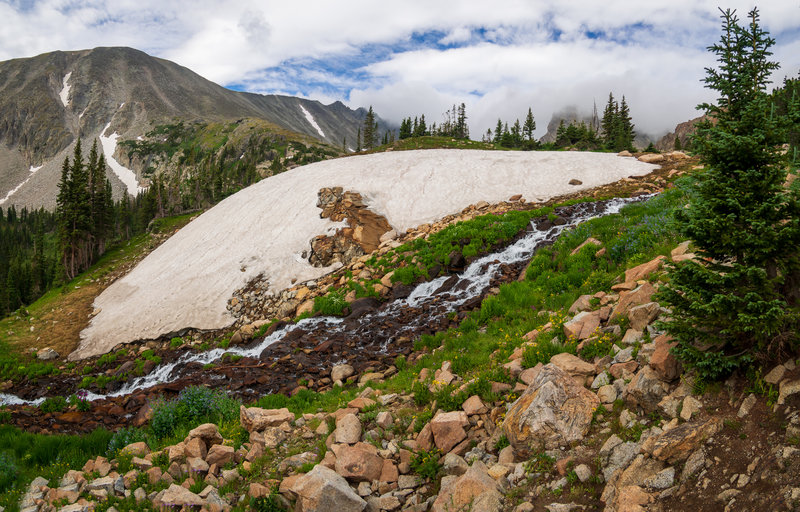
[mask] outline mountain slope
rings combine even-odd
[[[98,312],[81,336],[81,346],[69,357],[77,359],[103,353],[119,343],[154,338],[186,328],[219,329],[234,323],[226,305],[234,292],[258,277],[269,282],[271,292],[279,292],[294,283],[316,279],[333,269],[311,266],[306,255],[313,238],[341,227],[339,223],[321,217],[318,200],[321,188],[338,186],[361,195],[370,211],[383,216],[397,232],[454,213],[480,201],[500,202],[516,194],[541,202],[551,197],[602,185],[632,175],[646,175],[655,166],[607,153],[561,152],[520,152],[429,150],[379,153],[320,162],[266,179],[229,197],[194,220],[145,259],[133,271],[107,288],[93,303]],[[569,185],[572,178],[582,181],[582,186]],[[452,192],[456,181],[459,185],[457,195]]]
[[[132,48],[97,48],[90,50],[49,53],[30,58],[0,62],[0,205],[53,206],[61,163],[77,138],[92,139],[103,134],[110,136],[116,131],[120,141],[134,139],[150,131],[154,126],[179,120],[209,122],[232,121],[245,118],[264,120],[282,129],[340,147],[344,138],[353,142],[365,114],[364,109],[352,110],[338,102],[327,107],[316,101],[284,96],[267,96],[228,90],[173,62],[153,57]],[[29,177],[28,182],[17,190],[2,204],[7,195]],[[116,190],[122,191],[122,184],[115,179]],[[44,165],[33,174],[30,169]]]

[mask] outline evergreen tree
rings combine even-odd
[[[358,127],[357,134],[357,143],[356,152],[361,152],[362,150],[362,146],[361,139],[362,141],[361,132],[361,127]]]
[[[408,138],[412,136],[411,122],[411,118],[404,118],[401,123],[399,133],[399,138],[402,140]]]
[[[493,142],[496,144],[500,144],[502,139],[503,129],[503,124],[500,118],[498,118],[496,127],[494,133],[494,137]]]
[[[523,127],[524,134],[527,141],[533,141],[533,134],[536,128],[536,124],[532,112],[532,110],[529,106],[529,108]]]
[[[362,144],[364,149],[370,149],[376,146],[378,138],[377,125],[374,112],[372,106],[370,106],[364,120],[363,139]]]
[[[679,342],[674,353],[689,366],[697,368],[700,378],[720,378],[756,360],[775,359],[790,343],[798,341],[800,285],[800,195],[782,186],[786,176],[780,145],[785,138],[785,118],[774,115],[774,108],[765,92],[769,74],[779,66],[768,59],[774,41],[759,25],[758,11],[754,9],[746,26],[740,25],[734,11],[722,11],[722,37],[709,50],[717,56],[719,68],[706,68],[705,85],[719,94],[716,104],[699,105],[714,120],[698,124],[693,143],[709,169],[698,175],[690,207],[678,213],[679,226],[696,243],[701,260],[671,267],[669,284],[662,293],[662,300],[672,308],[671,320],[664,325]]]
[[[633,141],[635,137],[634,126],[630,114],[629,108],[624,95],[623,95],[617,114],[615,126],[615,145],[614,149],[617,151],[628,150],[633,150]]]
[[[427,135],[427,128],[424,114],[423,113],[420,117],[419,122],[415,130],[414,135],[419,137]]]
[[[613,93],[610,92],[608,101],[605,107],[601,123],[601,127],[604,141],[607,147],[611,148],[614,143],[615,126],[619,107],[613,96]]]

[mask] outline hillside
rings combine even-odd
[[[295,281],[313,281],[331,270],[329,261],[314,267],[304,255],[313,248],[312,238],[331,234],[342,225],[342,218],[326,220],[319,214],[323,188],[336,186],[361,196],[367,209],[385,219],[383,227],[375,233],[375,240],[392,228],[398,233],[455,212],[480,201],[497,202],[519,193],[541,203],[553,196],[601,185],[626,176],[646,174],[653,166],[615,155],[569,152],[504,152],[433,150],[382,153],[321,162],[272,177],[242,191],[206,212],[146,259],[132,273],[110,287],[95,302],[98,313],[82,336],[81,346],[70,357],[74,359],[104,353],[119,343],[155,338],[187,328],[220,329],[234,322],[226,308],[233,292],[257,277],[270,283],[270,293],[279,293]],[[189,262],[180,256],[190,250],[199,254]],[[458,179],[459,191],[456,196],[449,185]],[[364,233],[355,238],[364,241]]]
[[[357,131],[366,113],[363,109],[353,110],[338,102],[325,106],[318,102],[294,97],[250,94],[226,89],[179,65],[130,48],[97,48],[90,50],[48,53],[31,58],[0,62],[0,178],[0,199],[5,198],[4,205],[53,207],[61,163],[78,137],[90,140],[102,135],[116,141],[136,140],[160,125],[172,124],[178,121],[193,123],[228,123],[250,118],[263,121],[261,129],[300,141],[327,144],[340,149],[344,140],[355,141]],[[128,159],[123,150],[112,144],[103,148],[120,161]],[[110,177],[114,183],[117,196],[127,187],[112,173]],[[134,161],[132,168],[138,180],[145,169],[137,167]]]
[[[135,379],[138,366],[156,376],[170,363],[228,351],[228,356],[212,364],[183,363],[191,371],[180,380],[126,396],[71,406],[52,398],[39,407],[13,407],[5,420],[48,431],[88,431],[98,425],[129,426],[113,435],[101,429],[81,438],[22,434],[0,426],[0,436],[19,458],[19,477],[26,483],[1,498],[13,510],[27,499],[60,500],[121,510],[154,509],[160,504],[202,504],[222,510],[291,510],[294,501],[311,510],[444,510],[546,511],[574,508],[617,510],[773,510],[790,505],[799,493],[787,467],[797,462],[796,367],[792,359],[752,382],[732,379],[721,389],[693,389],[668,351],[669,341],[653,321],[664,313],[651,294],[665,283],[659,267],[664,256],[677,262],[693,258],[689,244],[680,244],[670,213],[685,202],[687,182],[668,183],[692,171],[696,161],[666,161],[668,166],[642,179],[630,179],[590,193],[664,191],[660,196],[571,229],[520,267],[511,268],[482,301],[468,305],[434,335],[420,332],[386,351],[350,350],[342,361],[312,335],[288,337],[288,347],[240,357],[271,332],[267,323],[254,334],[244,326],[231,337],[204,340],[195,334],[121,350],[74,365],[59,365],[65,374],[86,375],[80,385],[97,392],[119,388],[117,376]],[[398,254],[415,253],[414,261],[425,261],[425,243],[438,244],[435,233],[457,241],[486,215],[453,225],[420,226],[398,242]],[[384,244],[381,258],[352,262],[338,275],[377,288],[381,259],[393,254]],[[287,383],[286,395],[268,394],[240,409],[238,400],[270,375]],[[492,210],[504,221],[526,211],[524,202],[480,205],[451,218],[450,222]],[[536,231],[570,219],[578,205],[530,211]],[[58,442],[69,453],[54,463],[45,454],[34,464],[21,458],[32,448]],[[71,389],[55,374],[38,376],[39,386]],[[225,382],[239,390],[232,394],[194,386],[175,394],[189,383],[219,386]],[[298,323],[295,332],[309,332],[316,318]],[[166,402],[147,402],[161,392],[176,398]],[[544,443],[540,448],[526,449],[534,438]],[[391,295],[403,285],[387,281]]]

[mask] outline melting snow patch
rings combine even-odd
[[[324,133],[313,117],[311,113],[306,110],[301,104],[299,107],[303,113],[309,123],[314,127],[321,137],[325,138],[326,137]]]
[[[150,339],[188,327],[211,329],[227,327],[234,319],[225,308],[233,292],[260,274],[269,275],[272,291],[278,292],[290,286],[293,278],[300,282],[318,278],[333,269],[318,268],[292,257],[308,248],[309,241],[335,224],[328,219],[321,219],[317,201],[319,188],[339,186],[362,194],[372,211],[385,217],[397,232],[453,214],[483,199],[494,204],[519,193],[527,198],[556,196],[609,183],[628,176],[646,174],[657,166],[610,154],[575,152],[510,152],[465,150],[430,150],[372,154],[318,162],[268,178],[229,197],[195,219],[150,254],[127,275],[113,283],[93,303],[100,311],[81,334],[81,346],[69,357],[74,359],[104,353],[115,345],[139,339]],[[581,186],[568,185],[572,178],[583,181]]]
[[[58,93],[62,103],[66,108],[69,104],[69,94],[71,86],[68,83],[71,76],[72,72],[68,72],[64,77],[63,82],[63,89]]]
[[[114,173],[125,185],[129,194],[135,196],[145,188],[139,186],[135,173],[131,170],[123,166],[115,160],[113,156],[117,143],[117,138],[120,136],[115,132],[108,136],[105,135],[111,124],[110,121],[103,130],[99,138],[108,164]]]
[[[8,192],[4,198],[0,199],[0,205],[4,204],[7,200],[23,186],[27,183],[36,172],[43,167],[41,166],[37,167],[31,166],[29,170],[30,174],[25,180],[16,187]]]

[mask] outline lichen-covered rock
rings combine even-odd
[[[296,416],[286,408],[278,409],[264,409],[256,407],[250,407],[240,406],[240,421],[243,428],[248,431],[261,431],[269,427],[277,426],[285,422],[293,422]]]
[[[657,410],[658,405],[669,389],[669,385],[660,379],[658,374],[649,365],[644,367],[638,372],[625,389],[625,399],[630,405],[640,407],[648,412]]]
[[[431,429],[436,447],[440,449],[443,453],[447,453],[467,437],[464,427],[469,425],[469,421],[464,411],[453,411],[451,412],[437,414],[430,422]]]
[[[554,364],[544,365],[527,389],[513,405],[507,414],[503,423],[503,430],[516,451],[523,454],[530,453],[531,449],[553,449],[582,439],[589,429],[593,413],[600,404],[598,396],[576,383],[570,375]]]
[[[697,421],[684,423],[661,434],[656,440],[652,452],[653,458],[673,464],[684,461],[694,452],[709,438],[718,432],[722,427],[722,423],[717,417],[704,422]]]
[[[350,487],[345,479],[334,471],[321,465],[317,465],[309,472],[297,480],[291,490],[297,497],[295,512],[362,512],[366,507],[367,503]]]
[[[497,482],[488,474],[486,466],[481,461],[476,461],[462,476],[455,479],[448,485],[444,485],[432,506],[432,512],[443,512],[464,511],[468,510],[472,512],[495,512],[501,510],[502,496],[498,490]]]

